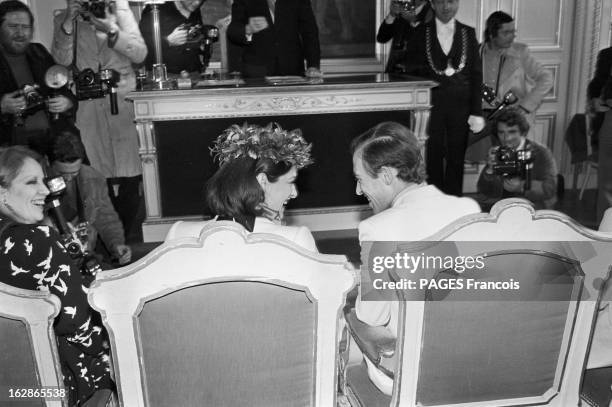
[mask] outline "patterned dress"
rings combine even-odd
[[[65,385],[70,395],[70,405],[79,405],[89,398],[97,389],[114,388],[110,375],[109,356],[105,343],[107,336],[105,330],[94,321],[99,321],[99,316],[90,307],[87,301],[87,288],[83,286],[80,272],[73,264],[72,260],[60,242],[56,231],[47,226],[15,224],[6,228],[0,237],[0,281],[19,288],[37,290],[48,290],[59,298],[61,303],[61,310],[54,323],[54,330],[57,336],[59,353]]]

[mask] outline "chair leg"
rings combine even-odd
[[[588,163],[587,162],[587,167],[585,177],[583,181],[579,195],[579,200],[582,200],[584,192],[590,178],[592,166]]]

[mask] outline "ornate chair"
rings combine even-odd
[[[603,282],[609,279],[609,270],[612,263],[611,237],[582,227],[563,214],[548,210],[535,212],[527,200],[507,199],[496,204],[489,214],[478,214],[462,218],[426,240],[454,242],[458,255],[484,255],[486,275],[470,275],[476,279],[500,281],[513,278],[531,288],[529,300],[521,301],[507,293],[485,297],[460,289],[448,289],[441,294],[425,291],[423,296],[399,302],[399,318],[397,339],[384,327],[373,328],[358,321],[353,310],[346,310],[347,324],[357,343],[366,343],[364,354],[375,364],[386,367],[393,380],[392,396],[383,395],[369,380],[364,365],[350,367],[345,374],[343,388],[353,406],[529,406],[533,405],[562,406],[578,405],[581,380]],[[440,270],[434,279],[458,278],[456,274]]]
[[[1,283],[0,284],[0,406],[40,406],[55,407],[66,406],[64,398],[55,397],[11,398],[10,389],[14,395],[24,389],[48,389],[52,391],[63,391],[63,385],[60,364],[53,329],[53,322],[60,309],[60,302],[55,296],[47,292],[20,289]]]
[[[337,393],[337,359],[340,336],[341,308],[347,292],[356,284],[355,272],[344,257],[312,253],[276,235],[250,234],[234,222],[210,222],[204,228],[199,238],[181,238],[166,242],[140,261],[125,268],[100,273],[89,291],[90,303],[99,310],[110,335],[121,405],[133,407],[146,406],[319,406],[335,406]]]

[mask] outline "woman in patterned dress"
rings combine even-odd
[[[58,348],[65,386],[69,394],[70,406],[93,406],[100,399],[108,399],[114,386],[110,376],[109,355],[105,345],[106,331],[92,322],[93,311],[87,301],[86,289],[82,284],[80,273],[60,241],[59,236],[53,228],[40,224],[44,217],[44,201],[49,192],[43,182],[44,174],[36,154],[22,145],[0,149],[0,281],[19,288],[37,290],[48,290],[60,299],[61,309],[54,323],[54,329],[58,342]]]

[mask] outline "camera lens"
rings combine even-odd
[[[74,241],[67,243],[65,247],[67,251],[70,256],[76,256],[80,255],[81,251],[80,245]]]

